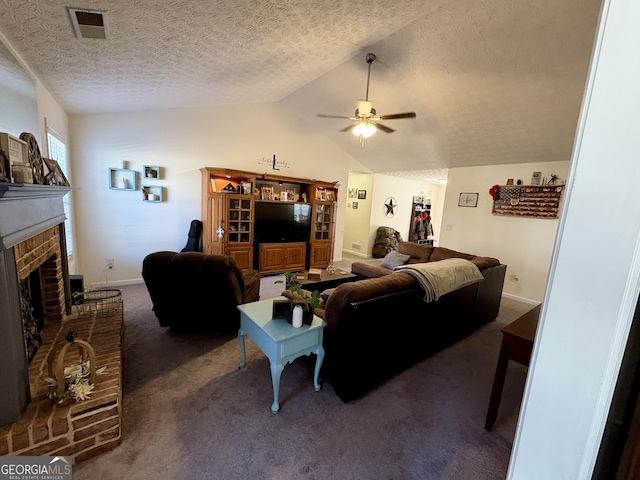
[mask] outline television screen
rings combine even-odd
[[[307,204],[299,204],[256,202],[255,207],[255,226],[254,237],[256,242],[261,243],[296,242],[308,242],[310,237],[311,225],[311,206]]]

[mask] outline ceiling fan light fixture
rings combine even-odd
[[[357,111],[359,115],[368,115],[372,113],[372,102],[364,100],[358,100],[357,105],[358,103]],[[375,115],[375,110],[374,113]]]
[[[362,138],[367,138],[374,134],[377,130],[374,124],[367,122],[360,122],[354,127],[352,131],[354,135],[364,137]]]

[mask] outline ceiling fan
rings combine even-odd
[[[364,139],[372,135],[378,130],[388,133],[396,131],[378,122],[381,120],[388,120],[408,118],[416,118],[416,112],[410,112],[400,113],[377,116],[376,110],[368,99],[371,66],[377,59],[376,55],[372,53],[366,53],[366,61],[368,65],[368,73],[365,100],[358,100],[357,104],[357,108],[353,117],[345,116],[318,114],[318,117],[329,118],[348,119],[356,122],[340,131],[342,132],[352,131],[356,135],[360,137],[361,144],[364,144]]]

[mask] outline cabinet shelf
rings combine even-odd
[[[252,244],[253,222],[253,197],[246,195],[236,195],[230,194],[227,200],[227,215],[228,221],[227,242],[230,244]]]
[[[334,214],[333,211],[334,206],[332,202],[323,201],[325,202],[316,202],[314,209],[314,219],[312,236],[313,240],[320,241],[327,241],[331,239],[331,228]]]

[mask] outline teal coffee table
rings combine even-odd
[[[244,368],[246,361],[246,354],[244,337],[248,336],[269,359],[272,379],[274,400],[271,409],[272,413],[277,413],[279,409],[279,387],[281,374],[286,364],[292,362],[300,356],[315,353],[317,356],[314,374],[314,386],[317,392],[321,387],[318,380],[321,365],[324,357],[323,340],[323,330],[326,324],[323,320],[315,315],[311,325],[304,325],[299,328],[295,328],[284,319],[272,320],[273,299],[269,299],[240,305],[237,307],[241,314],[240,320],[241,324],[238,335],[242,359],[239,367]]]

